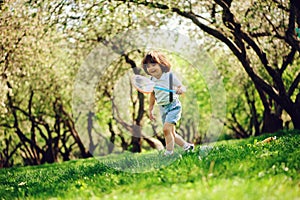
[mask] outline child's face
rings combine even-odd
[[[159,64],[155,63],[151,63],[147,64],[147,70],[150,75],[153,76],[158,79],[159,78],[160,78],[162,74],[162,70]]]

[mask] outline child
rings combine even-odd
[[[182,147],[187,151],[194,150],[194,145],[185,141],[184,139],[175,132],[175,127],[176,123],[180,120],[181,116],[181,103],[179,100],[178,96],[184,93],[187,90],[177,78],[176,76],[172,74],[173,78],[173,88],[176,92],[176,94],[173,94],[172,102],[170,102],[170,94],[171,93],[155,89],[153,93],[151,93],[150,97],[149,108],[150,120],[155,120],[153,113],[153,108],[156,101],[159,106],[163,124],[163,129],[166,145],[166,150],[164,155],[172,155],[174,148],[174,143],[175,143]],[[146,73],[151,76],[151,80],[155,82],[157,86],[160,86],[165,88],[169,88],[170,69],[171,67],[170,63],[167,61],[164,55],[157,51],[150,51],[144,58],[142,62],[143,68]]]

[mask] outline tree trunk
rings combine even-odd
[[[296,129],[300,130],[300,113],[298,110],[298,114],[297,112],[293,118],[292,116],[292,120],[293,124],[295,130]]]
[[[131,140],[132,150],[130,150],[134,153],[138,153],[141,152],[141,127],[136,125],[133,126],[133,131],[132,135],[133,133]]]
[[[269,112],[265,110],[264,112],[263,121],[262,133],[273,133],[275,132],[283,129],[283,121],[280,117],[273,113]]]
[[[290,115],[294,128],[300,130],[300,93],[298,93],[296,97],[295,103],[293,107],[293,109],[291,109],[290,113],[287,113]]]

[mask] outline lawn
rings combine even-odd
[[[118,155],[113,155],[96,159],[75,160],[67,162],[37,166],[18,167],[7,169],[0,169],[0,199],[132,199],[217,199],[287,199],[291,200],[300,198],[300,133],[296,131],[276,133],[277,139],[269,143],[258,143],[271,135],[268,135],[240,140],[221,141],[209,146],[198,146],[194,152],[186,153],[179,151],[172,157],[164,157],[160,152],[152,151],[139,154],[126,153]]]

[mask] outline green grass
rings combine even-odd
[[[199,147],[193,153],[185,154],[181,152],[174,158],[166,158],[157,152],[149,152],[141,154],[124,154],[104,157],[100,159],[77,160],[68,162],[38,166],[12,168],[0,170],[0,199],[122,199],[224,199],[300,199],[300,134],[296,131],[286,133],[282,132],[277,133],[277,140],[260,146],[256,141],[262,141],[265,136],[240,140],[225,141],[216,143],[209,151]]]

